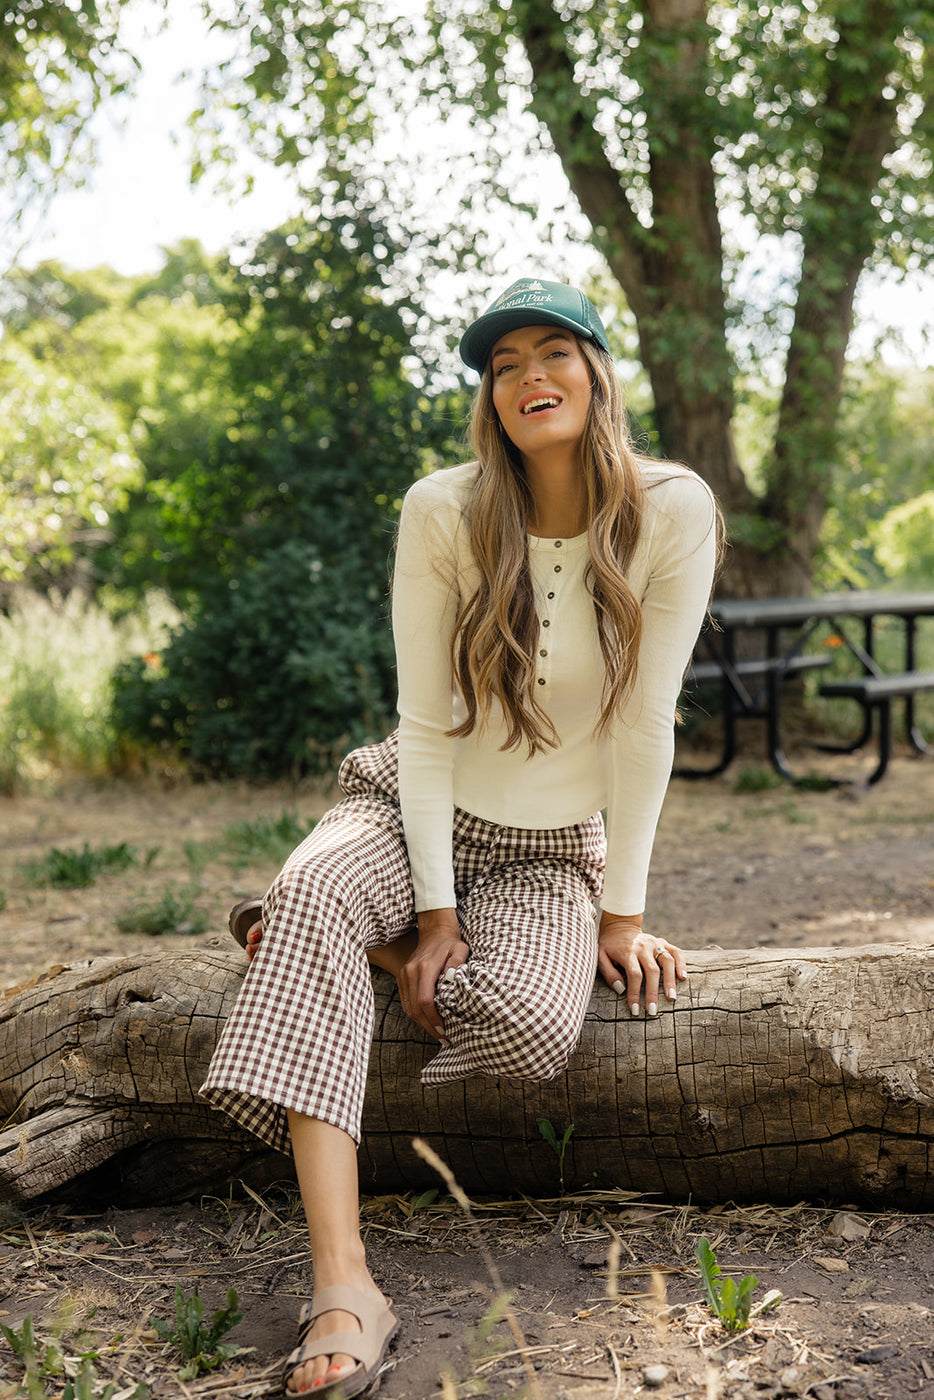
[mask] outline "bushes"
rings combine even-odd
[[[384,600],[369,580],[353,581],[346,572],[327,571],[313,547],[292,539],[264,556],[254,568],[203,597],[194,617],[177,629],[155,668],[138,659],[119,668],[115,683],[114,716],[120,731],[140,742],[177,747],[197,771],[214,776],[275,776],[327,769],[353,744],[382,734],[391,725],[395,696],[392,647]]]
[[[228,310],[241,330],[224,352],[223,380],[237,407],[236,415],[189,464],[175,475],[151,481],[150,535],[161,542],[166,579],[187,616],[153,669],[138,662],[122,668],[116,682],[114,719],[124,735],[178,749],[196,771],[213,776],[283,776],[325,770],[354,743],[383,734],[393,721],[396,689],[387,608],[388,558],[401,497],[416,476],[455,456],[450,441],[453,421],[462,421],[464,405],[455,392],[425,393],[411,341],[418,317],[394,283],[392,238],[359,207],[346,203],[326,217],[265,235],[244,265],[231,273]]]

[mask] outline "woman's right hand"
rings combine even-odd
[[[438,1040],[444,1042],[444,1028],[434,1000],[434,991],[438,980],[448,968],[460,966],[467,960],[469,949],[462,940],[456,910],[426,911],[418,916],[418,938],[415,948],[400,967],[397,961],[404,939],[370,951],[368,957],[371,962],[388,970],[396,977],[403,1008],[408,1016]],[[246,955],[251,962],[258,951],[263,937],[263,923],[259,920],[249,928],[246,937]]]
[[[463,941],[455,908],[422,911],[418,916],[418,941],[415,949],[397,975],[397,980],[403,1009],[410,1018],[442,1043],[446,1043],[443,1023],[435,1002],[435,991],[438,981],[448,969],[464,965],[469,955],[468,946]]]

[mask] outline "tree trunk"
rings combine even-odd
[[[900,33],[899,17],[885,0],[861,0],[840,15],[837,61],[833,65],[817,130],[822,148],[816,187],[803,219],[802,264],[764,510],[781,528],[786,569],[798,592],[807,591],[830,494],[838,447],[838,419],[857,285],[878,236],[879,215],[871,198],[884,174],[884,158],[894,150],[897,137],[897,100],[894,90],[886,96],[889,75],[897,66],[896,38]]]
[[[727,343],[724,262],[714,174],[717,133],[722,130],[709,67],[708,0],[644,0],[638,74],[652,114],[645,128],[649,165],[641,210],[607,155],[595,103],[577,84],[568,23],[548,0],[513,0],[512,13],[533,73],[532,111],[547,129],[598,247],[624,291],[637,322],[641,359],[651,381],[657,426],[665,453],[692,466],[711,484],[729,521],[733,542],[719,591],[727,597],[809,593],[835,458],[846,347],[851,333],[855,285],[874,247],[879,217],[872,199],[897,136],[897,96],[885,94],[902,22],[887,0],[856,0],[838,20],[839,39],[814,127],[814,144],[820,143],[815,191],[800,219],[803,260],[777,429],[765,496],[754,496],[739,465],[733,432],[733,369]]]
[[[594,231],[594,240],[624,291],[638,326],[641,357],[652,383],[656,420],[665,453],[688,463],[710,482],[727,513],[752,509],[753,501],[739,466],[731,426],[734,405],[731,366],[726,344],[726,308],[722,277],[723,256],[711,158],[714,149],[710,119],[698,120],[698,104],[706,106],[706,0],[651,0],[646,9],[645,45],[656,81],[653,97],[659,140],[650,139],[651,228],[641,222],[607,155],[595,122],[596,110],[577,84],[565,25],[549,2],[518,0],[512,10],[533,74],[532,110],[549,132],[572,189]]]
[[[360,1159],[363,1189],[383,1192],[437,1184],[410,1144],[416,1134],[432,1143],[469,1192],[556,1194],[560,1183],[555,1155],[538,1133],[536,1118],[548,1118],[559,1136],[574,1125],[563,1168],[565,1189],[612,1188],[696,1201],[830,1199],[909,1209],[934,1207],[934,952],[888,944],[850,950],[707,952],[691,955],[692,973],[675,1006],[651,1021],[630,1018],[625,1002],[601,984],[595,990],[579,1047],[565,1072],[546,1084],[482,1077],[440,1088],[423,1088],[418,1074],[433,1048],[403,1015],[391,977],[375,973],[376,1025]],[[0,1015],[0,1200],[27,1200],[57,1190],[79,1195],[92,1188],[114,1202],[161,1201],[218,1188],[229,1175],[259,1182],[293,1175],[290,1161],[267,1150],[197,1099],[199,1085],[246,968],[241,954],[231,951],[156,954],[145,958],[102,959],[53,973],[7,1001]]]

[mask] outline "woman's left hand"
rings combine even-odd
[[[683,951],[664,939],[645,932],[640,921],[604,913],[601,918],[598,949],[598,968],[607,983],[620,995],[627,994],[632,1015],[638,1015],[643,994],[647,1016],[657,1016],[660,985],[669,1001],[676,1001],[676,982],[687,978],[686,960]]]

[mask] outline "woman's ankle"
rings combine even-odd
[[[376,1287],[368,1268],[364,1247],[362,1243],[357,1247],[313,1251],[313,1267],[315,1290],[341,1284],[359,1288]]]

